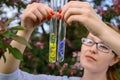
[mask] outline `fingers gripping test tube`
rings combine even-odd
[[[63,61],[65,56],[64,57],[65,53],[65,43],[66,29],[66,24],[62,18],[61,20],[59,20],[58,24],[59,22],[58,29],[59,27],[58,32],[58,40],[57,53],[57,60],[58,62],[62,62]],[[60,4],[60,7],[62,7],[69,1],[67,0],[58,0]]]
[[[57,44],[56,46],[57,42],[57,18],[53,17],[50,21],[50,32],[49,45],[49,62],[51,63],[55,63],[56,61],[56,50]],[[57,1],[58,0],[51,0],[51,8],[55,11],[57,11],[57,3],[56,5]]]
[[[65,46],[65,42],[66,30],[66,25],[63,19],[59,20],[57,19],[59,18],[52,18],[50,22],[50,33],[49,48],[49,62],[51,63],[55,63],[57,59],[58,62],[62,62],[64,59]],[[68,0],[51,0],[51,8],[55,11],[57,12],[61,7],[64,7],[62,6],[68,2]],[[57,32],[58,30],[58,34]]]

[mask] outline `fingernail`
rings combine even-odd
[[[64,22],[68,25],[69,25],[65,19]]]
[[[58,19],[62,19],[63,17],[64,16],[60,15],[59,14]]]
[[[69,25],[65,19],[64,21],[66,24],[66,25],[70,26]]]
[[[50,13],[52,15],[56,14],[55,13],[55,12],[51,10]]]
[[[49,16],[48,15],[47,20],[50,20],[51,18],[51,16]]]
[[[60,9],[59,12],[60,14],[62,11],[62,9]]]
[[[44,18],[40,21],[43,22],[47,19],[45,18]]]

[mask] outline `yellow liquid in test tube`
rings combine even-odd
[[[54,33],[52,33],[50,34],[50,38],[49,47],[50,45],[49,54],[49,62],[54,63],[56,62],[56,37]]]

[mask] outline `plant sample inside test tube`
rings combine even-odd
[[[57,42],[57,18],[52,18],[50,21],[50,32],[49,45],[49,62],[51,63],[55,63],[56,61],[56,50],[57,44],[56,46]],[[57,1],[58,0],[51,0],[51,8],[55,11],[57,11],[57,3],[56,5]]]
[[[60,21],[59,19],[58,25],[59,23],[58,28],[58,41],[57,54],[57,60],[58,62],[62,62],[63,61],[65,56],[64,57],[65,53],[65,44],[66,30],[66,24],[62,18]],[[69,0],[58,0],[59,5],[60,3],[60,8],[64,6],[68,1]]]
[[[58,62],[62,62],[64,59],[65,46],[65,42],[66,30],[66,25],[64,21],[64,20],[61,19],[60,21],[58,18],[52,18],[50,22],[50,33],[49,48],[49,62],[51,63],[55,63],[57,59]],[[51,7],[55,12],[56,10],[56,12],[60,10],[60,8],[64,6],[68,1],[66,0],[51,0]]]
[[[49,62],[53,63],[56,62],[56,37],[54,33],[51,33],[50,36],[50,40],[49,47],[50,45],[49,52]]]

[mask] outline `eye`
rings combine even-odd
[[[110,50],[109,49],[109,47],[103,44],[98,44],[99,49],[106,51]]]
[[[94,41],[90,39],[87,39],[87,43],[90,44],[94,44]]]
[[[86,45],[90,46],[94,44],[94,41],[90,39],[86,38],[82,38],[82,43]]]

